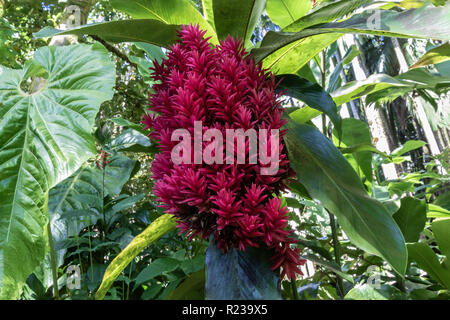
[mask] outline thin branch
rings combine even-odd
[[[123,60],[136,69],[138,69],[138,67],[136,63],[131,62],[127,56],[125,54],[115,47],[107,42],[103,39],[95,35],[89,35],[91,38],[101,43],[107,50]]]

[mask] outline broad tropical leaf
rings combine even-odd
[[[335,33],[317,35],[301,39],[280,48],[268,56],[264,56],[263,65],[266,68],[271,68],[272,71],[278,74],[287,73],[297,73],[303,66],[320,52],[341,37],[343,35]],[[344,0],[324,6],[299,19],[282,29],[282,32],[298,32],[309,27],[325,23],[331,22],[353,12],[357,8],[363,5],[372,2],[367,0]],[[257,60],[261,60],[257,48],[252,51]]]
[[[423,68],[417,68],[400,75],[393,77],[383,74],[374,74],[365,79],[366,80],[349,82],[331,94],[337,106],[339,106],[350,101],[367,95],[367,103],[372,103],[383,100],[393,100],[398,97],[415,89],[446,90],[450,82],[450,78],[438,74],[434,74]]]
[[[266,0],[212,0],[214,16],[215,26],[219,40],[226,38],[229,35],[245,40],[245,44],[249,44],[250,38],[253,32],[257,22],[258,22],[264,9],[266,4]]]
[[[356,33],[377,35],[394,37],[415,38],[431,38],[446,41],[450,40],[450,3],[442,8],[426,6],[422,8],[409,10],[404,12],[387,11],[383,11],[364,13],[356,15],[345,21],[334,23],[328,23],[317,26],[313,26],[294,33],[289,32],[289,26],[281,32],[275,32],[271,31],[267,33],[262,42],[260,47],[252,50],[252,53],[257,61],[260,61],[284,47],[304,38],[326,33]],[[369,24],[368,22],[374,14],[379,14],[380,18],[380,24]],[[431,27],[428,21],[434,21]],[[309,22],[303,25],[308,26]]]
[[[105,40],[113,43],[128,42],[144,42],[167,48],[177,40],[177,31],[180,25],[167,24],[157,20],[149,19],[140,19],[138,20],[123,20],[100,23],[90,24],[67,30],[60,30],[47,27],[34,34],[36,38],[52,37],[58,35],[95,35]]]
[[[266,11],[271,20],[281,28],[283,28],[290,24],[294,22],[305,15],[312,7],[312,0],[267,0]]]
[[[440,262],[437,256],[433,250],[428,244],[421,242],[407,244],[408,250],[409,255],[411,260],[416,261],[420,268],[426,271],[430,277],[445,287],[450,289],[450,268],[446,267],[442,264]]]
[[[77,170],[95,151],[95,144],[91,132],[95,117],[102,102],[112,97],[115,78],[115,69],[106,50],[101,46],[97,44],[59,47],[46,47],[39,49],[23,70],[14,70],[0,67],[0,255],[0,298],[17,298],[28,275],[40,264],[46,253],[46,240],[44,230],[48,222],[47,199],[49,190]],[[32,86],[29,92],[24,92],[20,87],[30,76],[39,84],[38,88]]]
[[[280,275],[271,270],[270,258],[273,253],[265,247],[255,248],[249,247],[244,252],[237,249],[231,249],[225,255],[214,243],[214,241],[210,241],[210,245],[207,250],[205,258],[206,272],[205,297],[208,300],[268,300],[266,299],[275,300],[282,299],[277,286]]]
[[[195,7],[192,1],[186,0],[110,0],[111,5],[116,9],[129,15],[134,19],[153,19],[158,20],[166,24],[180,25],[185,24],[198,24],[201,29],[207,31],[206,36],[212,37],[211,42],[213,43],[217,43],[217,36],[213,28],[205,19]]]
[[[368,196],[358,176],[351,166],[335,146],[313,126],[301,124],[290,121],[286,126],[289,130],[285,138],[290,160],[300,182],[304,185],[311,196],[316,199],[332,213],[336,215],[342,228],[353,243],[365,251],[383,257],[399,274],[405,274],[407,262],[407,253],[403,236],[399,228],[384,206],[376,200]]]

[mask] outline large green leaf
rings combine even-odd
[[[275,272],[271,270],[270,258],[273,253],[269,249],[261,247],[257,248],[248,247],[244,252],[237,249],[231,249],[225,254],[215,245],[214,241],[210,241],[205,258],[206,273],[205,296],[206,300],[277,300],[282,298],[277,286],[280,276]]]
[[[303,66],[320,52],[326,48],[342,36],[343,34],[333,33],[321,34],[301,39],[280,48],[268,56],[264,57],[263,64],[264,68],[270,68],[273,72],[278,74],[287,73],[297,73]],[[352,12],[361,5],[372,2],[367,0],[344,0],[324,6],[297,20],[282,30],[284,32],[298,32],[305,28],[333,21],[346,15]],[[256,49],[252,52],[258,60],[263,58],[258,56],[258,52]]]
[[[281,48],[274,53],[263,59],[263,68],[271,69],[274,74],[282,74],[289,73],[296,74],[313,58],[323,50],[333,43],[343,35],[341,34],[330,33],[326,34],[317,35],[302,39],[287,45]],[[251,54],[254,54],[253,49]]]
[[[426,206],[424,202],[411,197],[401,198],[401,204],[400,208],[393,216],[395,220],[399,226],[405,238],[406,242],[416,242],[419,240],[420,234],[424,228],[427,219],[426,212]]]
[[[128,42],[144,42],[167,48],[177,40],[178,36],[177,31],[180,25],[167,24],[157,20],[151,19],[141,19],[137,20],[123,20],[100,23],[90,24],[67,30],[60,30],[47,27],[34,34],[36,38],[52,37],[58,35],[95,35],[105,40],[113,43]]]
[[[258,22],[265,7],[266,0],[213,0],[212,2],[213,6],[214,18],[216,30],[219,40],[226,38],[229,35],[245,40],[245,43],[248,44],[257,22]]]
[[[286,74],[275,77],[277,82],[281,80],[278,87],[279,90],[283,90],[286,95],[293,97],[305,103],[310,107],[320,111],[329,116],[339,133],[341,133],[341,122],[342,120],[338,113],[337,107],[330,95],[318,84],[312,83],[307,80],[292,74]],[[295,119],[296,115],[301,109],[289,114],[292,119]]]
[[[40,264],[46,253],[46,240],[44,236],[44,229],[49,220],[47,208],[48,190],[75,172],[95,151],[95,144],[91,132],[95,117],[102,102],[112,97],[115,78],[115,69],[106,50],[101,46],[97,44],[59,47],[46,47],[39,49],[24,70],[14,70],[0,67],[0,255],[0,298],[16,298],[28,275]],[[20,84],[30,77],[34,77],[34,81],[40,85],[29,93],[23,91]]]
[[[312,0],[267,0],[266,11],[271,20],[281,28],[283,28],[290,24],[294,22],[305,15],[312,7]]]
[[[282,48],[299,40],[316,35],[327,33],[359,33],[394,37],[413,38],[431,38],[446,41],[450,40],[450,3],[444,7],[440,8],[427,6],[402,12],[388,11],[366,12],[356,15],[342,22],[321,24],[320,26],[313,26],[294,33],[289,31],[289,27],[285,28],[282,32],[275,32],[271,31],[267,33],[262,42],[260,47],[252,50],[252,53],[257,61],[260,61]],[[380,18],[380,24],[368,23],[376,13]],[[431,25],[427,22],[432,20],[434,23]],[[307,22],[305,26],[311,25]]]
[[[206,36],[212,37],[211,42],[213,43],[217,43],[217,36],[213,28],[195,7],[192,1],[186,0],[110,0],[111,5],[116,9],[121,11],[129,15],[135,19],[155,19],[167,24],[179,25],[186,24],[198,24],[201,29],[207,31]]]
[[[360,248],[368,252],[383,257],[399,274],[405,274],[407,262],[407,253],[403,236],[398,226],[382,204],[367,195],[359,177],[344,157],[334,145],[314,127],[289,121],[286,126],[288,130],[285,140],[292,166],[296,172],[299,180],[306,188],[309,194],[316,199],[332,213],[337,216],[340,224],[351,241]]]
[[[156,241],[167,233],[175,229],[176,223],[172,216],[166,214],[161,216],[154,221],[140,234],[133,239],[128,245],[109,265],[104,275],[102,283],[96,294],[96,299],[103,299],[107,292],[114,282],[115,280],[131,261],[143,250],[149,245]]]

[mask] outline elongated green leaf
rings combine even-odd
[[[392,153],[393,156],[400,156],[413,150],[419,149],[420,148],[427,144],[426,142],[418,140],[409,140],[402,146],[397,150],[395,150]]]
[[[296,73],[309,61],[325,48],[330,45],[343,35],[331,33],[329,34],[321,34],[301,39],[280,48],[268,56],[264,56],[263,65],[266,68],[270,68],[275,74],[290,73]],[[324,23],[331,22],[350,13],[360,6],[372,2],[367,0],[344,0],[323,7],[299,19],[282,30],[284,32],[298,32],[305,28]],[[252,51],[257,60],[263,59],[263,57],[258,57],[258,51]]]
[[[338,19],[342,19],[345,16],[352,13],[356,9],[364,5],[371,3],[373,1],[367,0],[344,0],[331,3],[316,10],[307,15],[304,16],[290,24],[281,31],[286,32],[297,32],[312,26],[332,22]]]
[[[424,68],[416,68],[395,77],[398,80],[402,82],[403,86],[396,86],[390,87],[380,90],[375,89],[373,93],[368,94],[366,101],[367,103],[382,102],[390,102],[403,95],[415,89],[420,93],[422,97],[427,98],[427,94],[423,89],[431,90],[439,94],[447,92],[450,87],[450,75],[442,75],[438,73],[432,73]],[[433,98],[428,98],[427,101],[431,102],[435,105]]]
[[[395,220],[399,226],[405,238],[406,242],[417,242],[423,229],[424,229],[427,217],[426,216],[426,206],[424,202],[410,197],[406,197],[401,199],[401,207],[393,216]]]
[[[226,38],[229,35],[245,40],[245,43],[248,44],[257,22],[258,22],[265,7],[266,0],[213,0],[212,2],[213,6],[214,18],[216,30],[219,40]]]
[[[437,205],[433,204],[428,204],[427,207],[427,217],[430,218],[450,218],[450,211]]]
[[[312,0],[267,0],[266,11],[271,20],[281,28],[283,28],[290,24],[294,22],[305,15],[312,7]]]
[[[342,120],[338,113],[337,108],[332,98],[320,85],[312,83],[307,80],[291,74],[276,76],[276,82],[281,81],[278,88],[280,90],[285,90],[285,94],[304,102],[309,106],[324,113],[329,116],[340,135],[342,129],[341,122]],[[298,110],[290,114],[291,118],[295,119],[295,114]]]
[[[450,290],[450,269],[443,267],[440,263],[437,256],[432,249],[426,243],[420,242],[415,243],[411,243],[407,244],[410,259],[416,261],[419,266],[428,273],[429,276]]]
[[[114,259],[108,267],[104,275],[102,283],[96,294],[96,299],[102,300],[115,280],[131,261],[144,249],[167,233],[175,229],[176,223],[172,216],[165,214],[155,220],[140,234],[132,240],[130,244]]]
[[[323,50],[333,43],[343,35],[341,34],[330,33],[328,34],[324,34],[316,35],[299,40],[282,47],[272,54],[264,58],[262,67],[270,69],[276,74],[281,74],[290,73],[295,74],[309,62],[313,58]],[[254,49],[250,52],[254,55],[256,49]]]
[[[304,38],[326,33],[359,33],[394,37],[413,38],[431,38],[446,41],[450,40],[450,3],[444,7],[440,8],[429,6],[398,13],[394,11],[379,11],[359,14],[345,21],[336,23],[328,23],[318,26],[307,28],[295,33],[289,32],[288,28],[280,32],[269,31],[262,42],[260,47],[252,50],[252,53],[258,62],[285,46]],[[369,23],[375,14],[380,16],[380,24]],[[434,21],[433,25],[429,25],[428,21]]]
[[[412,69],[425,66],[432,64],[436,64],[450,60],[450,44],[448,43],[444,43],[444,44],[433,49],[429,51],[416,62],[411,68]]]
[[[96,35],[107,41],[114,43],[127,42],[144,42],[167,48],[177,40],[177,31],[180,25],[166,24],[158,20],[146,19],[140,19],[138,20],[123,20],[92,24],[82,26],[68,30],[60,30],[46,27],[33,35],[37,38],[52,37],[58,35]]]
[[[367,95],[367,103],[371,103],[382,100],[393,100],[399,96],[409,92],[415,89],[428,89],[436,91],[442,88],[446,88],[450,82],[450,78],[437,74],[433,74],[423,68],[414,69],[395,77],[391,77],[385,74],[376,74],[369,76],[366,80],[349,82],[331,94],[337,106],[350,101]]]
[[[407,255],[404,238],[398,226],[382,204],[367,195],[359,177],[336,147],[314,127],[290,121],[286,126],[289,130],[285,138],[290,160],[299,180],[306,188],[311,196],[316,199],[332,213],[337,216],[340,224],[351,241],[360,248],[368,252],[383,257],[399,274],[405,274],[407,262]]]
[[[31,61],[24,70],[14,70],[0,67],[0,247],[0,298],[16,298],[29,274],[39,265],[46,253],[45,227],[48,222],[47,199],[49,190],[77,170],[95,151],[95,144],[91,132],[96,114],[102,102],[112,97],[115,78],[114,64],[109,60],[108,52],[101,46],[96,44],[59,47],[45,47],[38,50]],[[26,93],[19,88],[28,77],[45,76],[40,81],[39,90]]]
[[[166,24],[180,25],[185,24],[198,24],[200,29],[208,31],[206,35],[212,37],[211,42],[214,43],[218,43],[216,34],[212,26],[206,21],[195,7],[192,1],[186,0],[110,0],[111,5],[118,10],[126,13],[135,19],[151,19],[158,20]]]

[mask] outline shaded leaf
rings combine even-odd
[[[265,7],[266,0],[212,0],[215,26],[219,40],[224,39],[229,35],[243,39],[247,45],[248,44],[257,22],[258,22]]]
[[[400,208],[393,216],[393,217],[402,231],[406,242],[416,242],[419,240],[420,234],[424,228],[427,219],[426,214],[426,206],[424,202],[411,197],[401,198],[401,204]]]
[[[111,5],[116,9],[129,15],[134,19],[151,19],[158,20],[168,25],[197,24],[199,25],[200,29],[208,31],[207,32],[206,36],[212,37],[211,42],[214,43],[218,43],[216,33],[209,23],[205,20],[192,2],[188,0],[110,0]]]
[[[273,252],[264,248],[257,248],[249,247],[243,252],[239,250],[231,249],[225,254],[215,246],[214,241],[211,241],[206,253],[205,263],[206,267],[206,274],[205,297],[208,300],[253,300],[282,299],[277,287],[280,276],[271,270],[270,258]]]
[[[97,291],[95,297],[100,300],[104,298],[105,295],[114,282],[115,280],[126,267],[141,251],[167,233],[175,229],[176,223],[171,215],[166,214],[161,216],[154,221],[140,234],[134,238],[131,242],[110,264],[105,272],[101,286]]]
[[[166,24],[157,20],[147,19],[140,19],[138,20],[122,20],[91,24],[85,25],[67,30],[60,30],[47,27],[34,34],[36,38],[52,37],[58,35],[94,35],[98,36],[104,40],[114,43],[129,42],[144,42],[167,48],[178,39],[177,31],[180,26],[178,25]]]

